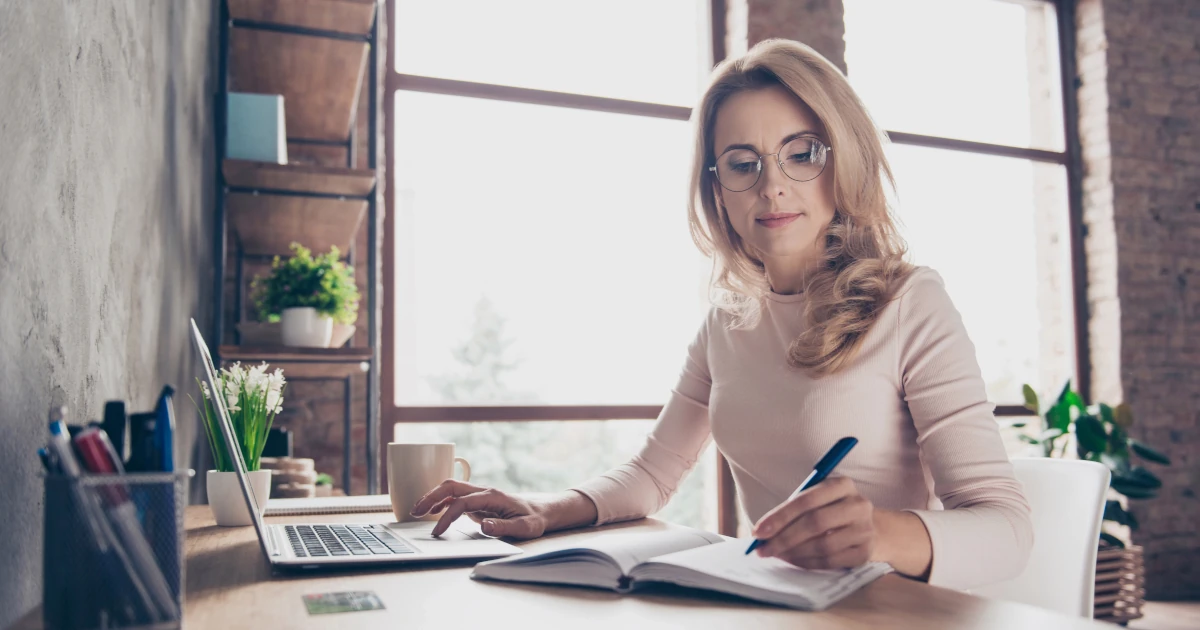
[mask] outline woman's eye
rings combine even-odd
[[[738,173],[751,173],[755,171],[757,167],[757,162],[742,162],[740,163],[733,163],[730,167],[733,172]]]
[[[811,151],[808,152],[792,154],[788,156],[788,160],[793,162],[802,163],[811,163],[813,155]]]

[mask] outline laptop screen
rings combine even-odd
[[[246,466],[241,449],[237,447],[230,418],[225,405],[224,397],[218,394],[222,390],[217,387],[216,367],[195,321],[190,319],[193,341],[203,360],[206,379],[211,393],[211,401],[217,413],[221,437],[234,462],[234,468],[261,545],[267,558],[271,558],[266,536],[265,528],[260,515],[259,504],[247,475]]]

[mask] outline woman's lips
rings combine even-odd
[[[762,218],[756,219],[756,222],[761,225],[770,229],[783,227],[789,224],[801,216],[801,214],[793,214],[789,215],[770,215],[776,218]]]

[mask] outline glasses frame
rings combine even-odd
[[[808,139],[825,148],[820,170],[812,177],[808,179],[798,179],[789,175],[784,167],[779,155],[787,145],[782,146],[778,152],[766,154],[759,154],[751,149],[758,157],[757,162],[756,178],[748,187],[740,189],[732,188],[722,181],[718,172],[718,167],[716,163],[708,166],[708,170],[712,172],[714,177],[722,187],[731,192],[742,192],[754,188],[760,179],[763,171],[763,159],[773,155],[782,173],[791,180],[801,183],[814,180],[822,174],[828,162],[828,154],[833,151],[833,147],[825,144],[821,139],[815,136],[801,136],[788,142],[788,144],[800,139]],[[715,162],[719,162],[724,155],[735,150],[747,150],[746,149],[729,149],[716,158]]]

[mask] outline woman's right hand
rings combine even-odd
[[[521,539],[538,538],[547,531],[549,513],[553,508],[550,503],[516,496],[491,488],[487,488],[452,479],[448,479],[430,491],[413,506],[411,514],[416,517],[443,512],[431,535],[438,536],[445,532],[454,521],[465,514],[480,525],[483,533],[490,536],[503,536]]]

